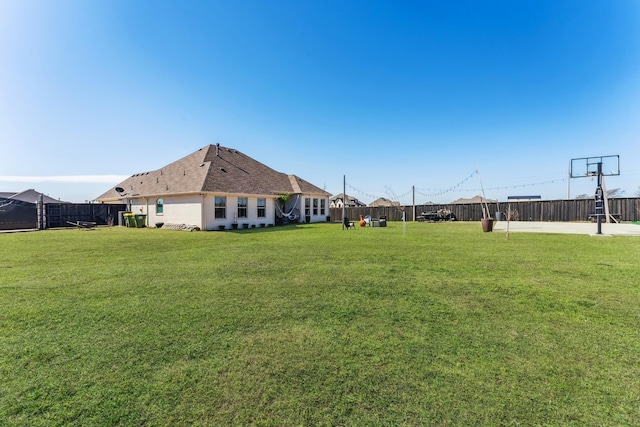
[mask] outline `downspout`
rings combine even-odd
[[[345,209],[346,201],[346,175],[343,175],[343,197],[342,212],[342,216],[341,220],[342,224],[342,228],[344,231],[345,225],[345,220],[344,220],[346,213]]]
[[[41,230],[46,229],[45,212],[44,196],[41,192],[37,205],[38,229]]]
[[[206,228],[204,227],[206,219],[206,208],[205,203],[206,199],[205,198],[205,194],[201,194],[202,198],[201,209],[201,230],[206,230]]]

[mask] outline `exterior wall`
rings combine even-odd
[[[156,223],[179,224],[195,225],[204,230],[232,229],[236,223],[238,228],[251,227],[257,228],[276,225],[276,200],[271,196],[265,196],[265,217],[258,217],[257,196],[231,195],[219,194],[226,197],[226,214],[224,219],[215,217],[215,194],[168,196],[163,197],[163,213],[156,214],[156,198],[149,198],[131,199],[130,204],[131,211],[135,214],[147,214],[146,225],[153,228]],[[303,195],[291,199],[286,209],[288,213],[294,206],[298,208],[299,217],[295,220],[301,223],[310,222],[326,222],[329,215],[329,197],[321,195]],[[238,218],[238,197],[247,197],[247,218]],[[305,204],[309,198],[309,210],[307,211]],[[321,206],[321,200],[324,200],[324,213]],[[314,199],[318,205],[314,209]]]
[[[234,224],[238,224],[238,228],[251,227],[258,227],[271,226],[275,225],[275,211],[274,198],[270,196],[259,197],[265,199],[266,203],[265,210],[265,217],[258,217],[258,209],[257,204],[258,196],[233,195],[229,195],[219,194],[226,197],[226,214],[224,219],[220,218],[215,218],[215,194],[207,194],[203,199],[203,216],[206,230],[219,230],[222,226],[225,229],[232,229]],[[238,197],[247,197],[247,218],[238,218]]]
[[[300,204],[301,206],[300,211],[301,213],[300,222],[308,222],[312,223],[319,222],[326,222],[330,215],[329,211],[330,207],[329,197],[321,195],[303,195],[300,199]],[[324,200],[324,209],[323,211],[321,199]],[[314,202],[318,204],[314,206]],[[307,207],[307,200],[309,204]]]
[[[202,218],[202,200],[203,196],[194,194],[195,195],[179,195],[162,197],[163,201],[163,213],[159,214],[156,213],[156,198],[131,199],[131,212],[135,214],[147,214],[146,225],[152,227],[157,223],[178,224],[195,225],[203,229]]]

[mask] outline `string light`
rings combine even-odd
[[[451,192],[478,174],[478,170],[475,170],[475,171],[458,183],[448,189],[444,190],[431,190],[435,192],[431,194],[425,194],[417,190],[416,188],[416,192],[421,195],[426,197],[430,197],[442,195],[446,193]],[[427,188],[427,190],[423,189],[425,191],[429,191]],[[477,191],[475,190],[469,190],[472,191]]]
[[[485,188],[485,190],[499,190],[510,189],[530,187],[548,184],[567,182],[569,178],[561,178],[557,179],[527,184],[521,184],[509,186],[493,187],[489,188]],[[465,189],[465,191],[481,191],[481,189]]]
[[[406,197],[414,192],[424,197],[430,198],[440,196],[448,193],[461,192],[481,192],[482,188],[459,188],[464,184],[478,174],[478,170],[475,171],[453,186],[446,189],[429,189],[419,188],[411,189],[399,196],[396,195],[390,187],[385,186],[387,199],[389,196],[392,201],[398,201]],[[504,190],[531,187],[540,186],[542,185],[567,182],[569,178],[560,178],[556,179],[532,183],[504,186],[484,188],[485,191],[490,190]],[[374,200],[383,196],[372,194],[358,189],[347,183],[345,184],[350,190],[360,195]]]

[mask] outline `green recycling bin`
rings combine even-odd
[[[132,228],[136,227],[135,219],[134,214],[130,213],[125,213],[123,216],[124,222],[126,227]]]
[[[135,217],[135,223],[137,228],[141,228],[145,227],[146,223],[146,214],[136,214]]]

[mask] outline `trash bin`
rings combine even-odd
[[[136,214],[135,217],[135,223],[137,228],[141,228],[145,227],[146,223],[146,214]]]
[[[483,232],[492,232],[494,218],[482,218],[481,221]]]
[[[502,221],[503,219],[503,213],[500,211],[496,211],[496,213],[495,217],[496,221]]]
[[[134,214],[130,213],[124,213],[123,216],[124,222],[126,227],[136,227]]]
[[[124,215],[125,211],[118,211],[118,226],[125,226]]]

